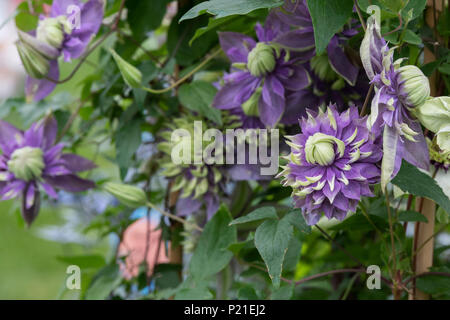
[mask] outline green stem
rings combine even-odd
[[[194,74],[204,67],[207,63],[218,55],[222,50],[218,49],[195,68],[183,77],[170,86],[164,89],[158,89],[144,88],[142,89],[146,91],[153,94],[162,94],[168,92],[181,84],[191,77]]]

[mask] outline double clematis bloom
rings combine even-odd
[[[96,167],[92,162],[75,154],[64,154],[62,151],[65,145],[61,143],[55,144],[57,132],[57,123],[53,117],[48,117],[40,122],[33,124],[27,131],[23,132],[6,122],[0,120],[0,192],[1,200],[6,200],[22,196],[22,216],[29,226],[39,213],[40,205],[40,186],[51,198],[58,198],[55,188],[71,192],[80,192],[95,187],[94,182],[80,178],[76,174]]]
[[[323,212],[328,219],[335,218],[342,221],[350,211],[355,211],[358,203],[362,196],[373,196],[369,184],[379,183],[380,170],[378,165],[383,153],[365,124],[365,119],[359,118],[357,107],[351,107],[344,112],[339,114],[335,105],[330,105],[325,113],[321,108],[317,115],[308,113],[308,119],[304,118],[299,122],[303,133],[293,136],[287,137],[287,142],[291,147],[291,154],[286,158],[289,162],[278,176],[284,176],[283,185],[292,187],[295,207],[302,208],[305,219],[309,225],[317,224]]]
[[[307,71],[299,64],[300,58],[277,45],[277,37],[283,34],[289,30],[289,26],[281,22],[276,15],[272,12],[268,17],[263,28],[259,23],[256,27],[257,43],[253,38],[234,32],[223,32],[219,34],[220,43],[224,51],[232,63],[232,72],[224,76],[224,84],[220,89],[215,98],[213,104],[215,108],[227,110],[234,114],[241,116],[242,122],[250,127],[275,126],[278,122],[293,121],[282,117],[286,110],[286,100],[288,91],[298,91],[310,85],[310,79]]]
[[[375,134],[383,136],[383,146],[384,154],[382,164],[381,182],[384,191],[386,185],[399,170],[403,159],[420,168],[429,170],[429,154],[426,141],[420,124],[413,115],[412,110],[423,104],[430,97],[430,89],[429,82],[419,68],[411,65],[400,67],[401,60],[393,61],[393,49],[389,49],[388,44],[381,36],[379,27],[374,18],[369,18],[367,25],[367,30],[361,46],[361,56],[364,67],[369,78],[375,87],[375,95],[372,102],[371,113],[368,119],[368,126]]]
[[[37,29],[29,34],[19,31],[19,40],[17,44],[18,49],[21,59],[28,74],[26,81],[25,89],[27,97],[36,101],[42,100],[54,90],[56,83],[47,79],[59,80],[59,68],[57,58],[62,55],[64,57],[64,61],[68,62],[81,56],[85,50],[91,39],[98,31],[101,25],[103,14],[103,0],[91,0],[84,2],[77,0],[54,0],[52,4],[49,16],[41,16],[38,25]]]

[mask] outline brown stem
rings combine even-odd
[[[371,96],[374,89],[374,83],[372,83],[366,96],[364,104],[361,110],[360,115],[361,117],[366,115],[367,113],[367,108],[370,101]]]

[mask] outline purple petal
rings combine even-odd
[[[57,84],[53,82],[46,79],[34,79],[27,75],[25,86],[25,92],[28,99],[35,101],[39,101],[45,98],[53,91]],[[57,80],[59,79],[59,70],[58,63],[55,59],[50,62],[50,68],[49,72],[47,76],[52,79]]]
[[[71,6],[76,6],[80,8],[81,8],[82,4],[82,2],[78,0],[54,0],[52,4],[51,11],[51,17],[57,17],[63,15],[67,15],[68,13],[68,7]]]
[[[51,116],[44,118],[43,129],[43,141],[42,146],[44,150],[48,150],[54,143],[56,139],[58,128],[57,122],[55,118]]]
[[[287,79],[285,80],[281,80],[283,84],[286,89],[294,91],[298,91],[306,88],[307,87],[311,84],[311,78],[310,78],[308,73],[304,67],[297,65],[293,65],[292,67],[293,75]]]
[[[268,77],[265,82],[263,88],[262,92],[262,96],[259,101],[259,105],[258,107],[261,120],[265,125],[273,127],[280,120],[285,108],[285,102],[284,98],[278,95],[273,91],[272,86],[272,77]]]
[[[21,143],[23,139],[23,133],[18,129],[12,125],[7,122],[0,120],[0,146],[4,154],[5,153],[9,153],[15,145]]]
[[[342,47],[339,46],[338,38],[335,35],[331,40],[327,48],[329,61],[331,66],[335,72],[342,76],[350,85],[354,86],[356,82],[359,72],[359,68],[353,65],[349,60]]]
[[[179,198],[176,205],[176,209],[177,215],[183,216],[187,216],[199,210],[202,204],[202,202],[198,200],[195,200],[189,197],[185,198]]]
[[[89,160],[75,154],[64,154],[60,157],[65,167],[74,173],[91,170],[97,167],[95,164]]]
[[[28,228],[36,218],[39,212],[40,208],[40,194],[38,188],[34,187],[31,183],[28,188],[24,192],[22,200],[22,216],[26,223]]]
[[[255,40],[249,37],[239,33],[233,32],[220,32],[219,37],[220,43],[222,48],[232,63],[240,62],[241,63],[247,63],[247,57],[249,53],[256,45]]]
[[[306,28],[304,29],[300,29],[292,30],[281,35],[274,39],[273,41],[279,44],[284,47],[294,51],[299,51],[301,52],[309,50],[315,47],[314,32],[312,28]]]
[[[46,182],[52,186],[69,192],[80,192],[85,191],[92,188],[95,188],[95,184],[93,181],[82,179],[75,175],[50,176],[44,175],[43,177]]]

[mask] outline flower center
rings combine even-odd
[[[43,151],[39,148],[25,147],[16,150],[12,153],[11,158],[8,162],[8,167],[9,171],[13,173],[17,179],[28,181],[41,177],[42,172],[45,166],[43,156]]]
[[[322,81],[331,82],[333,82],[339,79],[339,77],[337,73],[333,70],[329,62],[329,59],[327,54],[321,54],[323,55],[313,57],[310,62],[312,70]]]
[[[248,55],[248,60],[247,67],[250,72],[253,76],[258,77],[263,76],[271,72],[275,69],[276,65],[276,61],[273,48],[270,45],[260,42],[252,49]]]
[[[36,35],[38,39],[46,43],[55,48],[60,49],[64,40],[65,34],[71,34],[72,28],[66,16],[61,16],[54,18],[47,18],[40,21],[38,26]]]
[[[345,144],[340,140],[332,136],[324,134],[319,132],[309,137],[305,145],[305,156],[307,161],[311,164],[318,164],[322,166],[326,166],[332,164],[335,159],[335,151],[334,144],[336,144],[342,155],[344,147],[345,149]]]

